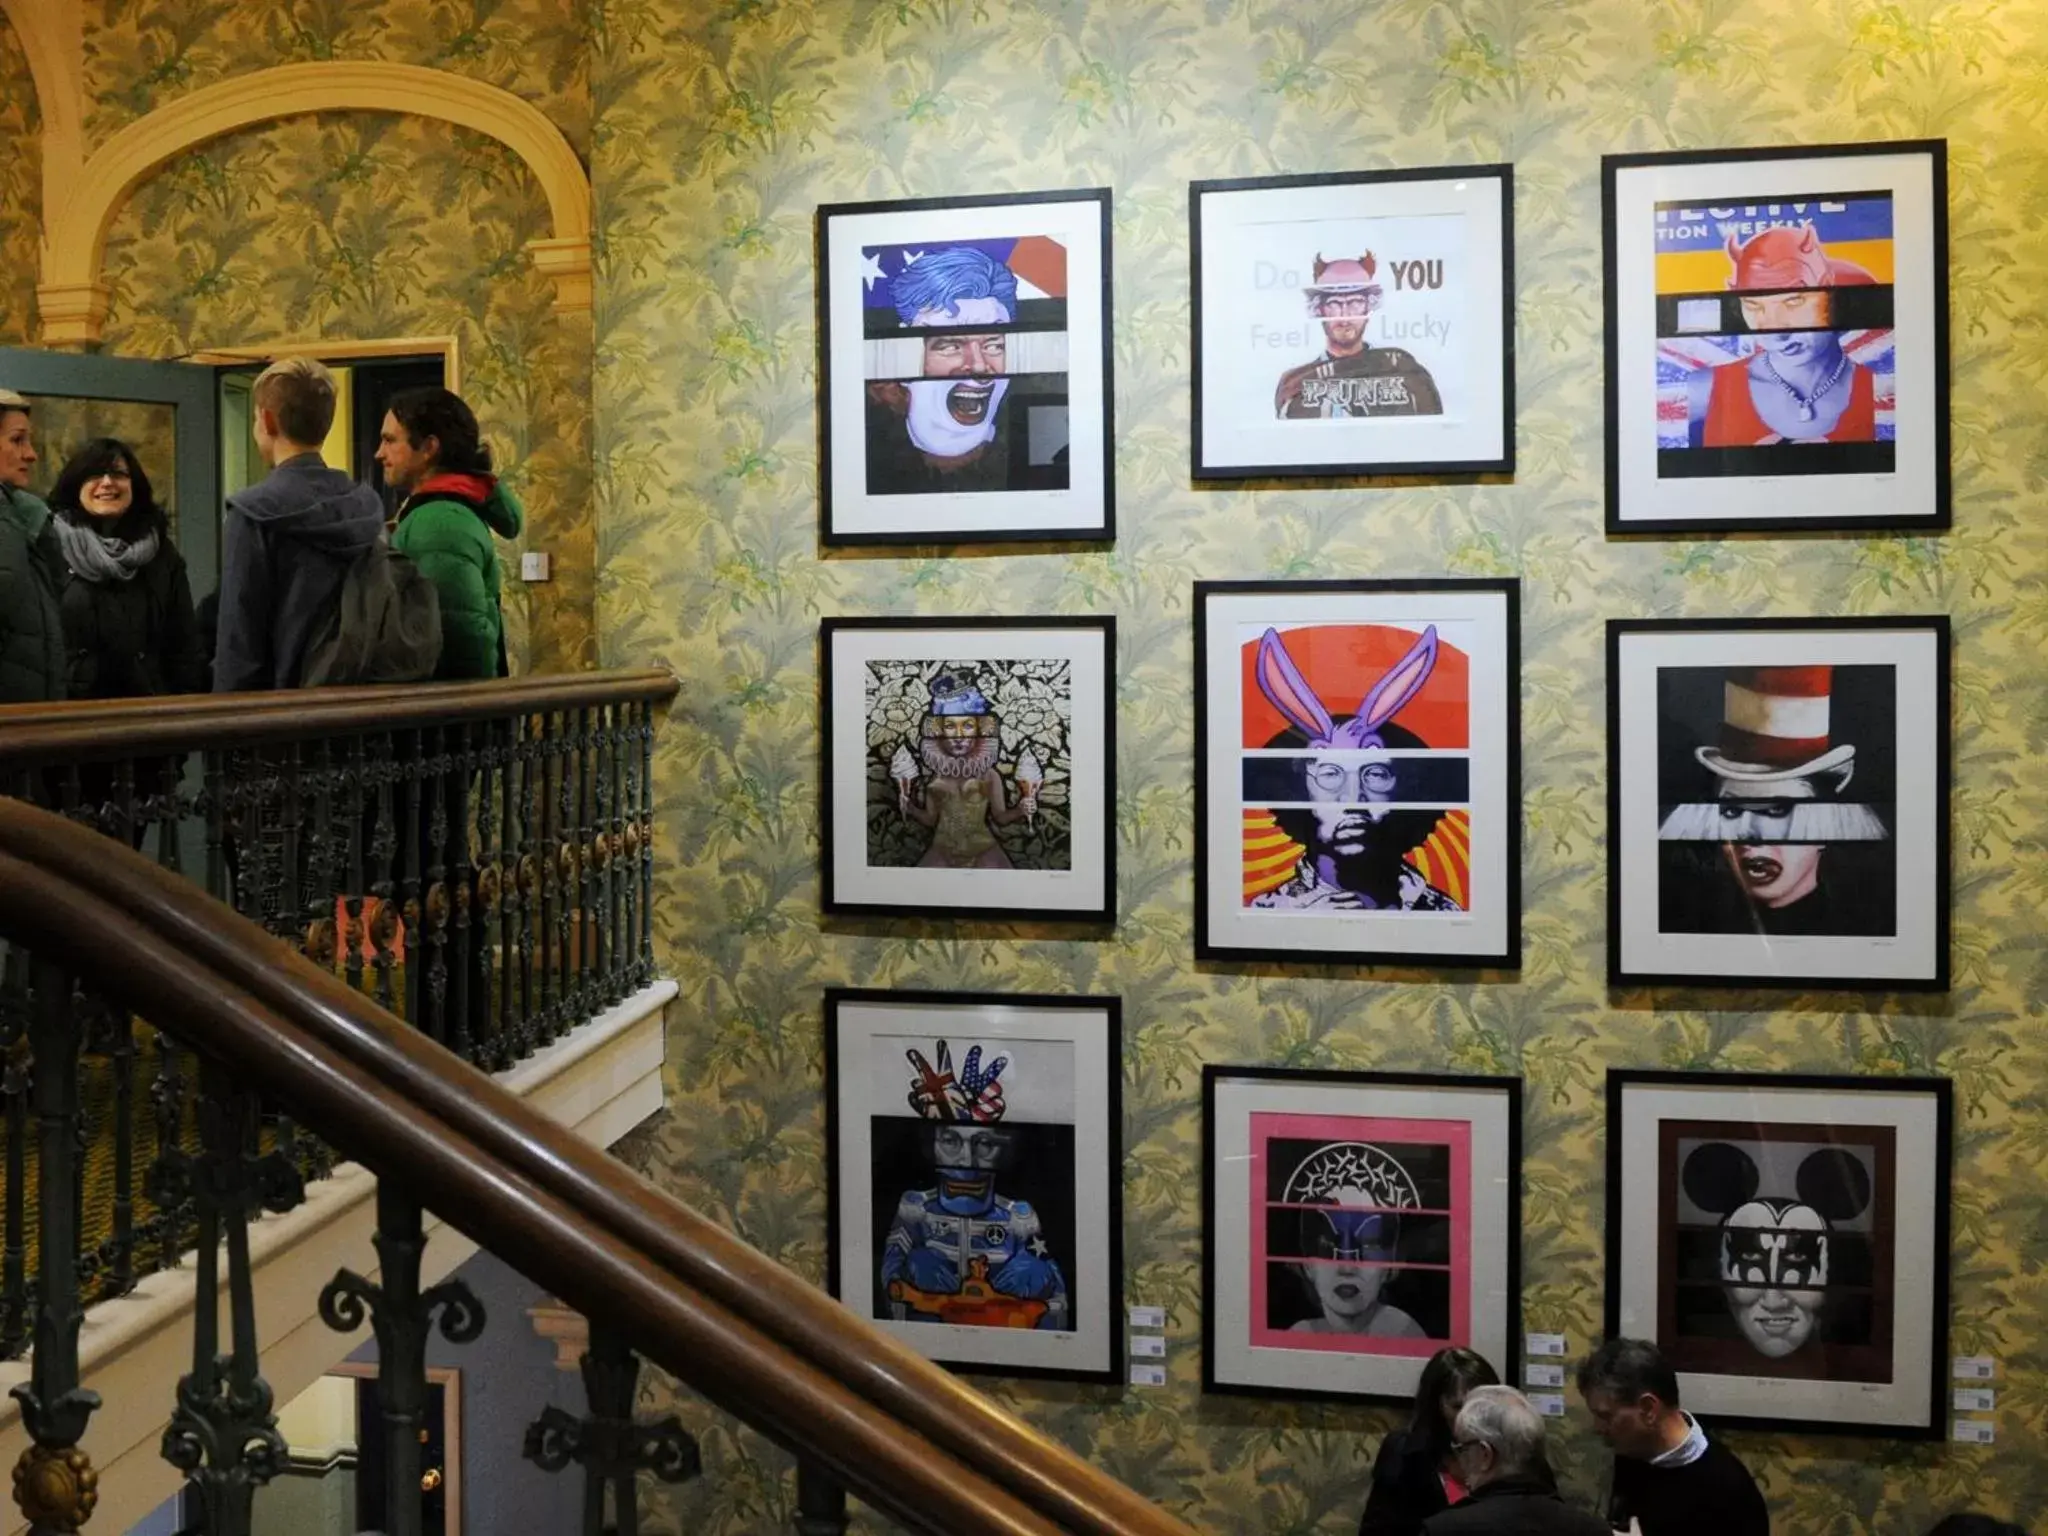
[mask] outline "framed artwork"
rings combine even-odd
[[[1118,998],[832,989],[825,996],[830,1290],[847,1306],[936,1362],[995,1374],[1121,1380],[1120,1005]]]
[[[820,629],[824,730],[824,909],[827,913],[999,920],[1037,919],[1113,922],[1115,901],[1113,665],[1116,621],[1108,616],[986,619],[827,618]]]
[[[1519,964],[1519,586],[1514,580],[1198,582],[1195,588],[1196,815],[1196,948],[1200,958],[1328,963],[1513,967]]]
[[[1654,1340],[1676,1372],[1687,1408],[1719,1424],[1941,1439],[1945,1423],[1952,1089],[1945,1079],[1615,1071],[1608,1076],[1607,1333]]]
[[[1207,1065],[1204,1069],[1204,1389],[1264,1395],[1413,1399],[1423,1365],[1435,1351],[1456,1344],[1504,1361],[1515,1352],[1519,1302],[1521,1080]]]
[[[831,545],[1113,538],[1110,191],[1099,189],[825,205],[818,209],[822,541]]]
[[[1505,164],[1194,182],[1190,188],[1190,239],[1194,272],[1193,478],[1198,481],[1405,474],[1511,473],[1514,465],[1513,172]]]
[[[1610,621],[1608,628],[1609,885],[1610,981],[1614,986],[1703,985],[1940,991],[1949,985],[1949,624],[1934,617]]]
[[[1949,527],[1951,513],[1946,142],[1934,140],[1816,147],[1615,155],[1603,159],[1608,531],[1615,534]]]

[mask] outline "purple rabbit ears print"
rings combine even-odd
[[[1439,644],[1436,626],[1428,625],[1412,648],[1371,686],[1356,714],[1339,725],[1305,679],[1275,629],[1268,627],[1259,642],[1256,677],[1261,692],[1306,739],[1308,747],[1319,749],[1371,749],[1385,746],[1379,731],[1421,690],[1435,667]]]

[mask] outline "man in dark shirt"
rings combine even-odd
[[[1617,1338],[1606,1343],[1580,1366],[1577,1383],[1599,1434],[1616,1453],[1607,1520],[1618,1530],[1638,1529],[1642,1536],[1769,1536],[1769,1513],[1754,1480],[1738,1458],[1720,1442],[1711,1440],[1698,1422],[1681,1408],[1676,1374],[1651,1342]]]
[[[1452,1448],[1458,1472],[1470,1496],[1425,1520],[1422,1536],[1610,1536],[1601,1520],[1566,1503],[1557,1492],[1547,1464],[1545,1427],[1539,1414],[1520,1392],[1498,1385],[1477,1387],[1469,1393],[1455,1420]]]

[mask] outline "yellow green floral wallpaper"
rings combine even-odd
[[[1198,1393],[1199,1070],[1204,1060],[1519,1073],[1527,1079],[1525,1323],[1587,1348],[1602,1322],[1603,1072],[1614,1065],[1950,1074],[1958,1083],[1954,1348],[2003,1362],[1994,1448],[1738,1436],[1786,1536],[1916,1532],[1965,1504],[2026,1515],[2048,1508],[2048,1294],[2042,1079],[2048,727],[2048,529],[2036,502],[2048,461],[2041,352],[2048,301],[2048,7],[1964,0],[1390,0],[1327,6],[1264,0],[866,0],[667,6],[613,0],[596,8],[591,67],[601,239],[597,391],[601,650],[607,664],[662,662],[685,684],[660,750],[663,957],[685,988],[671,1044],[673,1111],[647,1157],[660,1178],[804,1274],[824,1272],[820,989],[829,984],[1112,992],[1125,998],[1128,1297],[1171,1310],[1170,1385],[1161,1391],[991,1385],[1026,1416],[1209,1530],[1335,1534],[1354,1527],[1383,1412],[1225,1402]],[[1956,531],[1951,537],[1611,541],[1603,538],[1599,156],[1610,150],[1923,136],[1952,141]],[[1605,978],[1603,621],[1626,616],[1933,612],[1956,619],[1955,990],[1946,999],[1607,992]],[[1518,574],[1524,579],[1526,965],[1517,978],[1199,968],[1192,962],[1190,583],[1257,572],[1275,576]],[[817,542],[813,210],[818,202],[1102,184],[1115,189],[1118,541],[1112,550],[822,555]],[[1199,177],[1499,160],[1516,163],[1521,467],[1512,485],[1196,491],[1189,484],[1187,180]],[[815,625],[826,614],[1115,613],[1119,622],[1120,926],[1103,942],[933,923],[820,923]],[[779,1460],[700,1413],[710,1475],[658,1498],[663,1533],[775,1530],[793,1497]],[[1571,1486],[1589,1493],[1601,1462],[1575,1398],[1559,1457]]]
[[[41,195],[38,110],[26,57],[11,29],[0,20],[0,345],[21,345],[32,338]]]

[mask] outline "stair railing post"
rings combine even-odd
[[[634,1414],[641,1364],[617,1329],[593,1320],[581,1367],[589,1413],[582,1420],[552,1405],[528,1428],[524,1455],[544,1470],[557,1473],[573,1463],[583,1467],[585,1478],[581,1536],[639,1536],[636,1477],[645,1470],[667,1483],[682,1483],[701,1471],[700,1448],[674,1415],[648,1425],[635,1422]],[[605,1520],[606,1489],[612,1494],[612,1519]]]
[[[32,1441],[13,1470],[14,1497],[34,1536],[68,1536],[87,1523],[97,1502],[97,1474],[78,1444],[101,1398],[79,1384],[78,1336],[83,1315],[76,1262],[80,1238],[78,1204],[83,1169],[76,1138],[80,1121],[79,1064],[83,1043],[73,1010],[73,979],[60,965],[39,959],[32,962],[31,1092],[38,1133],[38,1289],[30,1381],[13,1389]]]
[[[323,1290],[319,1300],[319,1315],[330,1328],[349,1333],[370,1322],[380,1351],[378,1380],[385,1448],[384,1536],[422,1536],[423,1437],[430,1399],[425,1346],[435,1325],[450,1343],[466,1344],[481,1336],[486,1320],[484,1309],[467,1282],[451,1278],[422,1292],[420,1281],[425,1242],[421,1207],[393,1180],[381,1179],[377,1191],[378,1227],[373,1242],[380,1260],[380,1284],[343,1268]]]

